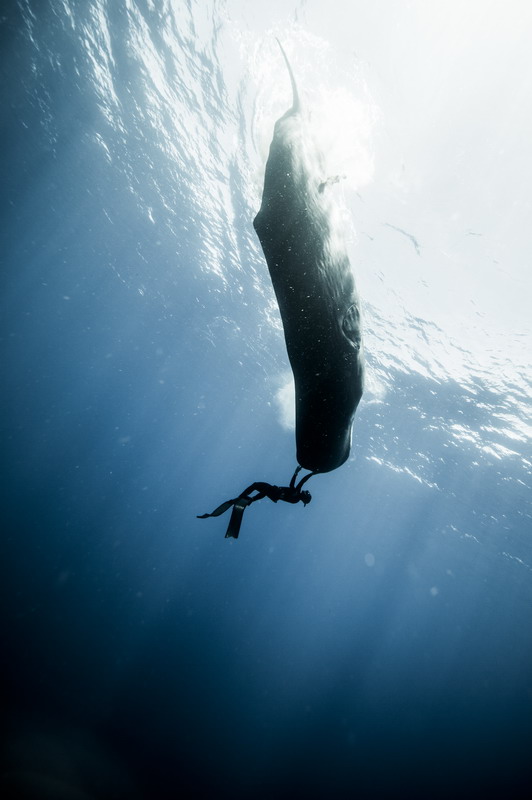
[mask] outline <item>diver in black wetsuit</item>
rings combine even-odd
[[[301,502],[306,506],[312,499],[310,492],[302,490],[302,486],[315,473],[311,472],[300,480],[296,485],[295,480],[302,467],[298,466],[295,471],[288,487],[280,487],[264,482],[255,482],[243,491],[237,498],[226,501],[209,514],[197,515],[201,519],[221,515],[232,506],[233,510],[225,537],[238,538],[244,510],[252,503],[266,497],[276,503],[280,500],[293,504]],[[249,496],[254,492],[258,492],[253,497]]]

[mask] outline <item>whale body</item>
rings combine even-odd
[[[280,43],[291,81],[293,98],[292,107],[276,122],[266,167],[261,207],[253,223],[263,250],[280,311],[288,355],[295,381],[297,459],[301,467],[316,472],[328,472],[342,465],[350,454],[353,419],[363,392],[364,370],[360,302],[345,245],[335,225],[334,185],[338,178],[325,178],[322,172],[323,158],[310,133],[308,121],[303,111],[291,67]]]

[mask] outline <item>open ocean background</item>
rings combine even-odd
[[[529,797],[532,790],[532,509],[531,483],[532,111],[532,4],[523,0],[267,0],[5,0],[0,4],[1,402],[2,737],[0,752],[2,798],[276,798],[485,797]],[[290,106],[290,85],[274,37],[282,39],[334,174],[346,174],[338,190],[364,310],[368,381],[355,422],[352,457],[341,470],[311,479],[309,508],[262,502],[247,510],[239,540],[224,540],[227,519],[195,519],[257,479],[286,485],[295,466],[290,374],[273,290],[253,227],[274,120]]]

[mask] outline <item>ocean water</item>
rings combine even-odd
[[[273,2],[154,0],[4,0],[0,9],[1,121],[1,427],[3,720],[0,756],[3,798],[225,798],[482,797],[489,788],[501,797],[528,797],[532,774],[531,276],[532,113],[529,60],[532,9],[526,1]],[[274,120],[290,105],[290,86],[274,37],[282,39],[327,158],[328,174],[344,176],[335,188],[364,309],[368,383],[355,423],[351,459],[340,470],[311,479],[312,504],[306,508],[262,502],[247,510],[239,540],[224,539],[226,519],[195,519],[256,480],[287,483],[295,466],[292,391],[280,320],[264,260],[252,227]]]

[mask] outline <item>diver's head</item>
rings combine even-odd
[[[309,491],[306,490],[302,490],[300,494],[300,498],[304,505],[305,506],[309,503],[311,502],[312,497]]]

